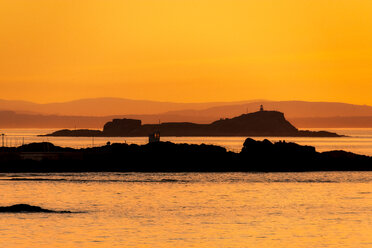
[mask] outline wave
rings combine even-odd
[[[30,174],[26,173],[14,174],[0,174],[0,181],[27,182],[49,182],[72,183],[228,183],[232,184],[237,183],[346,183],[361,183],[359,182],[367,183],[372,182],[372,172],[311,172],[307,173],[72,173],[60,174],[56,173],[46,174]]]
[[[323,180],[311,179],[307,180],[291,179],[264,180],[235,179],[229,180],[189,180],[167,179],[154,179],[136,180],[114,179],[66,179],[58,178],[60,179],[48,178],[4,178],[0,180],[1,181],[27,181],[44,182],[42,181],[51,182],[64,182],[87,183],[196,183],[200,182],[221,183],[227,182],[228,183],[339,183],[344,181],[328,180]]]
[[[304,180],[298,179],[280,179],[278,180],[271,180],[268,182],[283,183],[340,183],[340,181],[332,180],[313,179],[308,179]]]
[[[106,182],[111,183],[109,182],[137,183],[189,183],[194,181],[188,180],[166,179],[162,179],[158,180],[159,179],[153,180],[152,179],[146,180],[135,180],[115,179],[69,179],[57,178],[59,179],[53,178],[0,178],[0,181],[39,181],[60,182],[78,182],[82,183],[87,182],[102,182],[102,183]]]

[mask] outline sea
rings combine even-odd
[[[5,206],[21,203],[25,203],[53,210],[63,211],[67,210],[73,213],[0,213],[0,247],[6,248],[55,247],[146,247],[150,248],[165,247],[237,247],[301,247],[372,248],[372,172],[310,172],[308,173],[84,173],[44,174],[0,174],[0,205]]]
[[[0,173],[0,206],[9,206],[15,204],[28,204],[58,211],[69,211],[73,213],[0,213],[0,248],[59,247],[147,247],[151,248],[164,247],[237,247],[305,247],[345,247],[368,248],[372,246],[372,172],[314,172],[292,173],[111,173]],[[340,149],[368,155],[372,155],[372,129],[342,129],[334,131],[349,137],[337,138],[277,138],[265,137],[272,141],[284,140],[306,145],[313,145],[319,151]],[[108,142],[147,143],[147,138],[114,138],[38,137],[37,134],[47,133],[52,130],[14,130],[3,130],[7,144],[14,146],[32,142],[48,141],[60,146],[81,147],[98,146]],[[223,146],[232,151],[239,151],[246,137],[163,137],[161,139],[179,143],[205,143]]]

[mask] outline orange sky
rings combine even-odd
[[[366,0],[133,0],[0,0],[0,98],[29,100],[42,103],[103,96],[183,102],[228,101],[255,99],[285,100],[334,101],[372,105],[372,1]]]

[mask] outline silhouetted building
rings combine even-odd
[[[109,136],[113,136],[117,135],[126,136],[131,132],[136,129],[141,127],[141,120],[132,119],[128,119],[124,118],[125,119],[114,119],[110,122],[108,122],[104,125],[103,132]]]
[[[264,111],[263,105],[260,105],[260,111]]]
[[[160,132],[158,131],[155,132],[149,135],[149,143],[158,142],[160,142]]]

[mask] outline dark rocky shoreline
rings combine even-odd
[[[313,171],[372,171],[372,157],[341,151],[317,152],[314,147],[300,145],[283,141],[273,143],[267,140],[258,141],[248,138],[244,143],[241,152],[237,153],[228,151],[222,147],[212,145],[176,144],[169,142],[157,142],[141,145],[116,143],[98,147],[78,149],[58,147],[50,143],[34,143],[14,148],[0,148],[0,172],[290,172]]]

